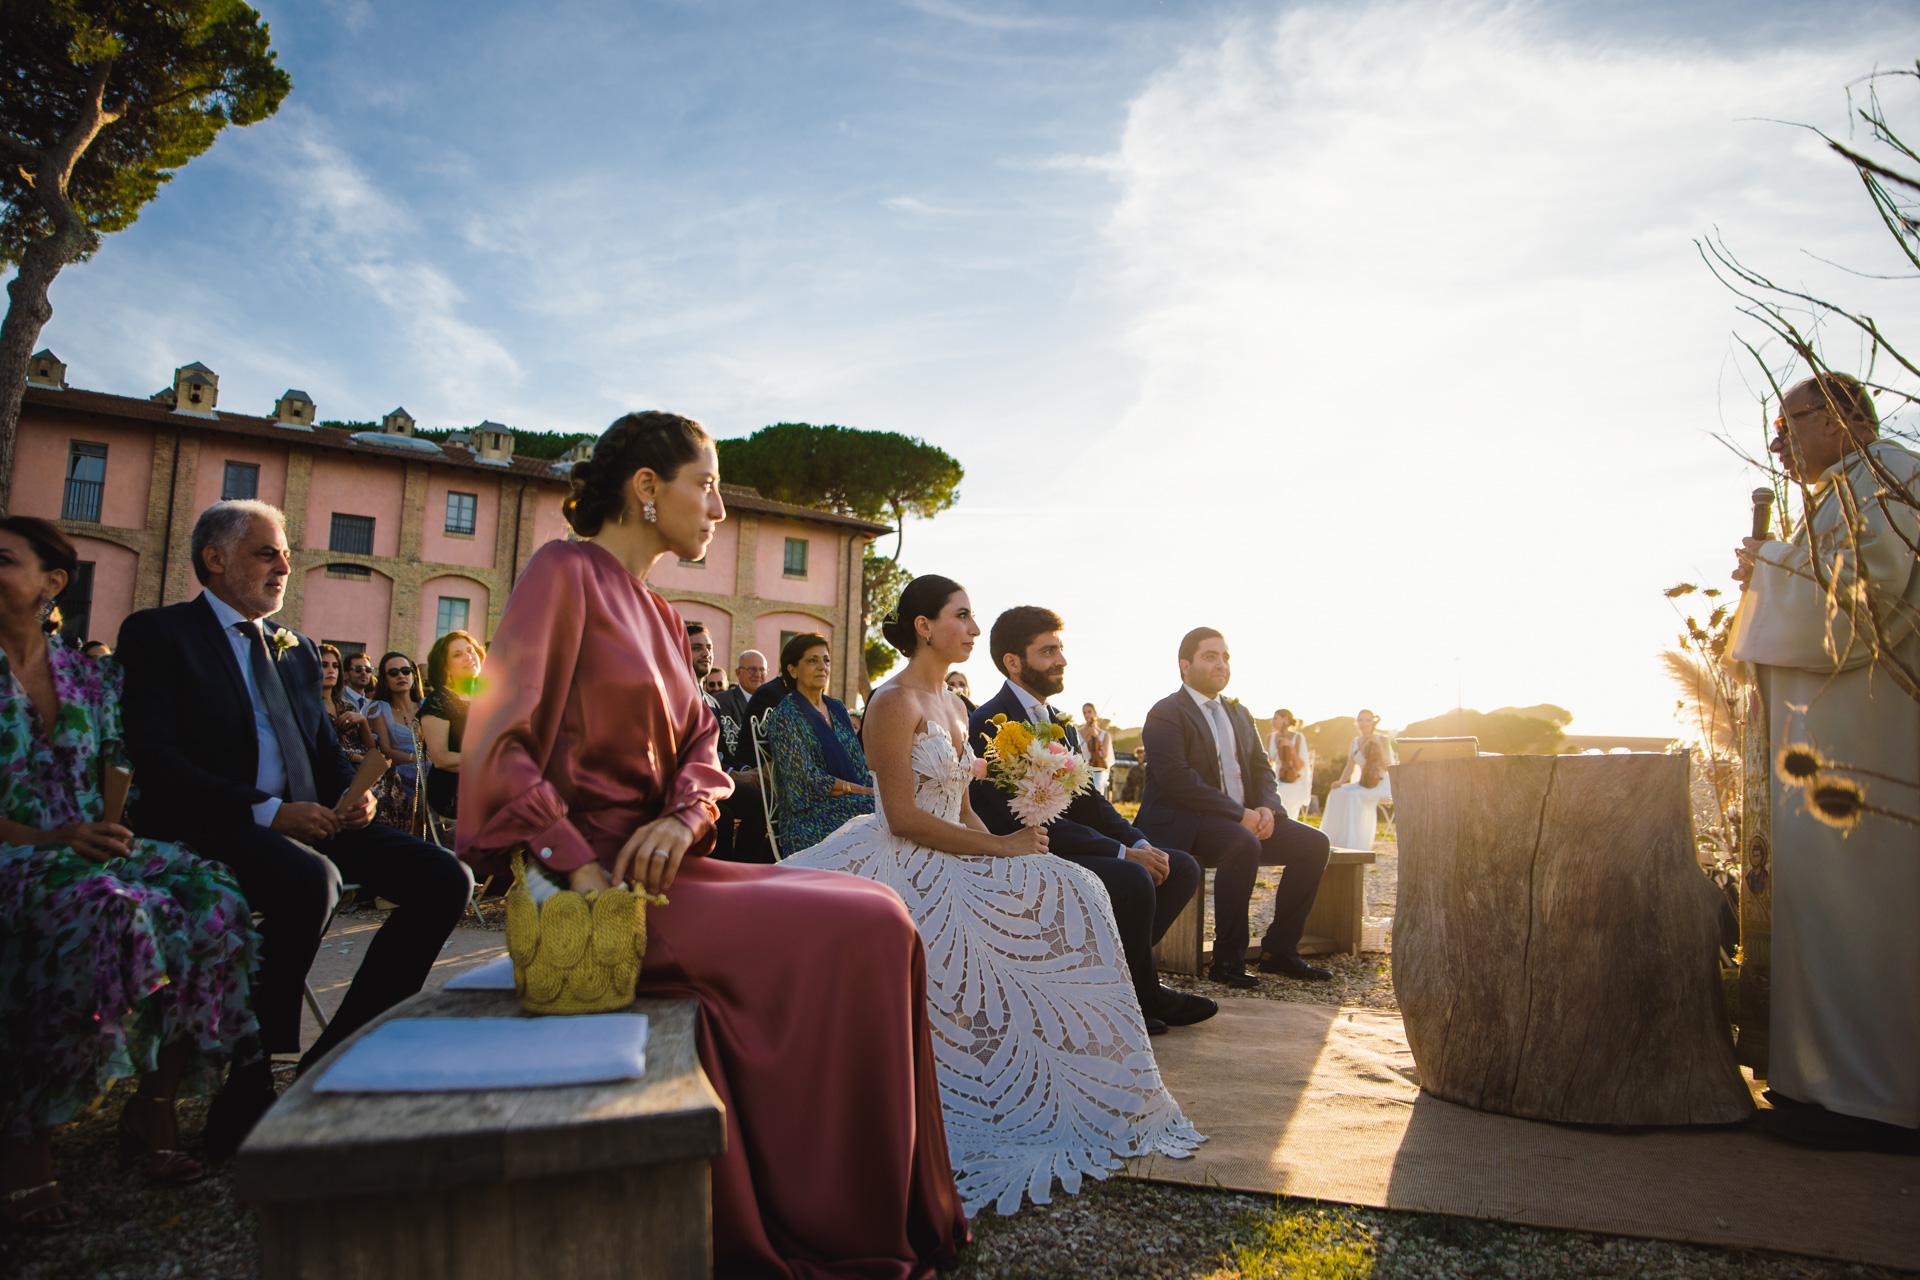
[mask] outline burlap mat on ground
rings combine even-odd
[[[1211,1138],[1191,1160],[1145,1159],[1131,1163],[1129,1176],[1555,1227],[1773,1250],[1920,1269],[1920,1158],[1800,1150],[1745,1129],[1613,1132],[1535,1122],[1479,1112],[1422,1095],[1398,1014],[1232,998],[1210,1022],[1155,1038],[1154,1047],[1166,1082],[1192,1122]]]

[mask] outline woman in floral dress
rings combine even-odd
[[[180,1090],[210,1092],[224,1059],[256,1060],[258,1028],[247,999],[256,946],[247,904],[227,871],[174,845],[143,839],[104,818],[103,768],[120,760],[120,666],[50,640],[44,622],[78,564],[72,544],[49,522],[18,516],[0,519],[0,1216],[15,1227],[44,1231],[73,1226],[81,1216],[51,1177],[51,1134],[119,1079],[138,1073],[141,1083],[119,1122],[122,1146],[156,1181],[189,1182],[204,1174],[179,1148],[173,1104]]]

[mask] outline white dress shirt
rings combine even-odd
[[[256,787],[267,794],[268,799],[251,806],[256,825],[271,826],[287,790],[287,770],[278,740],[267,712],[262,708],[251,669],[250,642],[246,635],[234,629],[235,625],[251,622],[210,591],[203,591],[204,598],[215,614],[234,653],[253,709],[258,755]],[[263,619],[249,625],[265,627]]]
[[[1233,734],[1231,712],[1215,698],[1208,698],[1189,685],[1182,686],[1199,707],[1203,718],[1212,730],[1220,765],[1221,788],[1229,798],[1246,808],[1246,795],[1237,744]]]
[[[1051,707],[1033,696],[1021,686],[1010,680],[1005,683],[1022,707],[1023,711],[1028,722],[1034,724],[1054,724],[1054,713]]]

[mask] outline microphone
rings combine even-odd
[[[1775,498],[1773,490],[1769,488],[1757,488],[1751,493],[1752,505],[1752,537],[1759,540],[1765,540],[1769,538],[1770,511]]]

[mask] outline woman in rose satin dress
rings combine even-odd
[[[917,929],[893,890],[848,876],[710,860],[718,802],[732,787],[717,758],[718,725],[695,683],[682,617],[644,582],[661,555],[701,559],[724,512],[714,445],[697,422],[654,411],[621,418],[601,438],[590,461],[575,464],[565,515],[582,541],[549,543],[536,552],[510,597],[492,641],[484,685],[473,701],[465,742],[456,843],[462,858],[492,873],[522,844],[554,880],[584,891],[628,881],[667,895],[670,905],[650,910],[641,993],[699,1001],[699,1058],[726,1107],[727,1151],[712,1163],[715,1276],[888,1280],[927,1276],[971,1240],[949,1163],[926,1006],[926,963]]]

